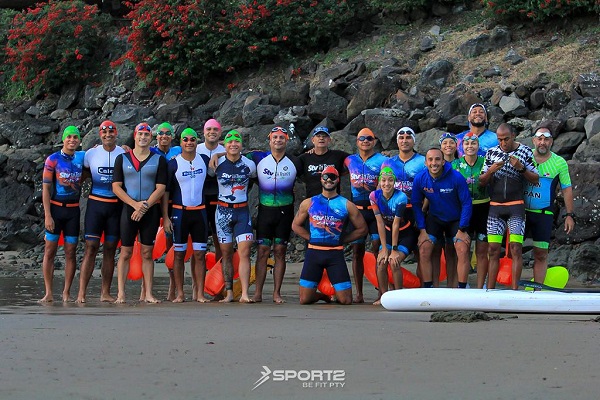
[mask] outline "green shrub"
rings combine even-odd
[[[133,9],[126,17],[132,20],[131,26],[124,29],[121,34],[127,35],[131,47],[125,55],[113,65],[128,59],[135,63],[138,75],[151,83],[159,85],[187,85],[203,81],[209,74],[230,72],[239,67],[259,64],[275,59],[286,58],[293,54],[314,49],[321,49],[335,41],[342,33],[344,27],[365,2],[357,0],[270,0],[235,2],[224,0],[143,0],[129,6]]]
[[[97,7],[88,5],[81,1],[51,1],[44,3],[39,3],[32,8],[17,14],[12,22],[6,47],[6,65],[13,71],[12,80],[25,83],[29,89],[44,87],[48,92],[68,82],[85,80],[105,65],[99,52],[104,46],[106,29],[109,21],[107,16],[101,15]]]
[[[556,17],[565,17],[571,15],[576,15],[585,12],[592,12],[596,13],[600,12],[600,1],[596,0],[482,0],[482,2],[491,13],[506,18],[526,18],[538,21]]]

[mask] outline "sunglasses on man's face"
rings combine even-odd
[[[171,136],[171,132],[169,131],[159,131],[158,133],[157,131],[157,136],[161,135],[164,136]]]
[[[181,140],[184,142],[196,142],[196,138],[194,137],[185,137]]]
[[[142,126],[138,126],[137,129],[138,132],[142,131],[151,132],[151,127],[148,125],[140,125]]]
[[[284,128],[280,127],[276,127],[272,129],[271,132],[276,132],[280,131],[286,134],[289,132]]]
[[[535,132],[535,137],[538,138],[543,137],[547,138],[551,138],[552,136],[553,135],[549,132],[537,132],[536,134]]]
[[[367,141],[370,142],[375,140],[375,138],[371,136],[360,136],[356,138],[358,139],[357,140],[361,142]]]
[[[115,126],[111,125],[102,125],[100,128],[100,130],[105,131],[114,131],[116,129]]]
[[[338,180],[338,176],[334,174],[328,173],[324,174],[321,175],[321,176],[324,181],[328,180],[332,181],[336,181]]]

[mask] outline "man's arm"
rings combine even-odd
[[[565,206],[567,214],[574,214],[574,206],[573,191],[571,186],[570,186],[562,189],[563,196],[565,201]],[[565,223],[564,230],[568,235],[573,231],[575,224],[574,216],[570,215],[565,218]]]
[[[350,221],[354,227],[354,230],[343,239],[345,243],[349,243],[364,236],[368,233],[366,222],[364,218],[356,206],[352,203],[348,201],[347,206]]]
[[[292,223],[292,229],[297,235],[306,240],[310,240],[310,232],[304,228],[304,224],[308,216],[308,210],[310,203],[310,199],[305,199],[300,205],[299,209]]]

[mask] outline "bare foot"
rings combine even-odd
[[[62,298],[63,303],[69,302],[72,301],[71,297],[67,294],[63,293]]]
[[[211,300],[203,296],[201,296],[197,298],[196,301],[202,303],[206,303],[211,301]]]
[[[148,303],[152,304],[156,304],[161,303],[161,301],[157,299],[153,296],[146,296],[145,302]]]
[[[381,305],[381,300],[379,299],[374,302],[373,301],[373,305]]]
[[[50,294],[46,294],[42,299],[38,300],[38,303],[49,303],[53,302],[53,296]]]
[[[76,300],[76,303],[81,304],[82,304],[86,303],[86,299],[85,296],[81,295],[80,294]]]
[[[146,296],[143,292],[141,293],[140,294],[139,301],[141,302],[145,302],[146,300]]]
[[[222,293],[220,293],[216,295],[212,298],[212,301],[220,301],[224,299],[224,297]]]
[[[185,301],[185,297],[182,295],[183,296],[178,296],[174,299],[171,301],[174,303],[183,303]]]
[[[246,296],[242,296],[239,300],[240,303],[254,303],[254,300],[253,300]]]
[[[364,303],[364,299],[362,294],[357,294],[355,298],[353,299],[353,303]]]
[[[126,302],[124,297],[117,297],[117,299],[113,302],[116,304],[124,304]]]
[[[279,295],[274,295],[273,298],[273,302],[277,304],[284,304],[285,302],[285,300]]]
[[[168,301],[172,301],[176,298],[175,293],[175,291],[173,290],[169,290],[166,300]]]
[[[109,294],[102,294],[100,298],[100,301],[103,302],[114,302],[115,300],[115,298]]]
[[[253,301],[257,303],[263,302],[262,301],[262,295],[257,295],[256,293],[253,297]]]
[[[231,293],[229,294],[222,299],[218,301],[221,303],[229,303],[233,301],[233,294]]]

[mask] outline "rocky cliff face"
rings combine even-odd
[[[130,140],[133,127],[144,119],[152,125],[165,121],[173,122],[178,133],[188,126],[200,131],[206,119],[215,117],[222,122],[224,130],[235,128],[242,133],[250,148],[258,149],[267,147],[266,136],[273,126],[294,124],[295,133],[290,142],[290,150],[297,154],[303,151],[311,130],[318,124],[328,126],[333,132],[334,148],[355,152],[355,135],[364,126],[371,128],[379,137],[378,150],[397,151],[394,133],[400,126],[410,126],[418,133],[416,147],[419,153],[434,145],[442,131],[459,132],[467,129],[466,113],[471,104],[482,101],[487,107],[492,131],[502,122],[512,123],[519,132],[518,140],[530,145],[534,126],[542,120],[552,120],[555,138],[553,151],[569,160],[576,202],[577,224],[575,234],[566,236],[562,230],[564,208],[558,216],[550,258],[551,264],[567,265],[572,273],[589,280],[598,280],[597,263],[600,255],[598,213],[600,202],[598,170],[600,159],[600,78],[597,69],[576,74],[569,85],[555,81],[541,69],[525,80],[510,73],[510,68],[538,58],[539,52],[514,49],[513,31],[503,26],[481,26],[477,33],[453,42],[452,55],[443,49],[443,37],[436,26],[413,37],[402,34],[393,36],[376,58],[362,58],[359,50],[351,57],[330,62],[309,61],[302,64],[300,73],[285,72],[274,77],[250,78],[239,83],[237,91],[201,90],[183,95],[171,91],[158,97],[151,89],[140,89],[133,71],[125,69],[114,75],[112,81],[97,86],[72,84],[57,94],[50,94],[13,105],[0,105],[0,199],[4,205],[0,211],[0,250],[39,249],[42,243],[41,174],[45,157],[60,147],[59,133],[66,125],[77,125],[84,134],[82,146],[85,150],[98,143],[97,128],[101,120],[110,119],[118,125],[120,143]],[[467,73],[464,66],[479,58],[484,61]],[[491,57],[503,61],[487,66]],[[298,193],[301,200],[303,191],[299,186]]]

